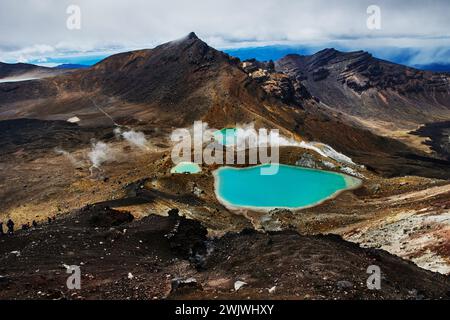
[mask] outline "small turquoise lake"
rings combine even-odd
[[[181,162],[171,169],[171,173],[186,174],[193,174],[200,173],[202,170],[200,166],[198,164],[190,162]]]
[[[221,202],[228,207],[237,209],[240,208],[246,208],[258,210],[270,210],[276,208],[299,209],[313,206],[318,204],[337,195],[341,191],[358,187],[362,183],[359,179],[335,172],[324,171],[280,164],[277,173],[273,175],[261,175],[261,168],[270,166],[269,164],[245,168],[221,167],[214,172],[215,182],[215,189],[216,195]]]
[[[214,133],[214,137],[216,141],[225,146],[232,146],[237,144],[237,129],[235,128],[226,128],[219,130]]]

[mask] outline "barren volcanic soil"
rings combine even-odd
[[[280,210],[268,213],[254,212],[247,210],[229,211],[215,198],[213,172],[218,166],[203,166],[202,174],[184,175],[171,174],[170,142],[161,137],[169,135],[160,130],[135,126],[135,130],[142,130],[151,142],[147,150],[143,150],[132,146],[114,135],[111,127],[87,128],[64,122],[52,122],[37,120],[12,120],[3,122],[2,161],[1,217],[4,222],[10,216],[15,222],[17,228],[34,220],[41,222],[52,216],[64,217],[66,213],[90,204],[106,205],[119,210],[130,211],[137,219],[166,212],[172,208],[178,208],[182,215],[197,220],[207,227],[211,235],[221,236],[228,232],[238,232],[246,228],[268,231],[278,231],[292,228],[303,234],[332,233],[342,235],[346,239],[371,247],[380,248],[415,262],[420,266],[430,270],[448,273],[450,252],[444,249],[450,244],[445,232],[448,228],[447,219],[450,213],[446,204],[449,197],[448,181],[408,176],[388,179],[359,166],[348,167],[328,158],[323,157],[313,151],[295,147],[281,147],[280,152],[280,162],[293,165],[300,161],[302,165],[308,165],[327,170],[352,170],[363,178],[363,186],[357,190],[348,191],[315,207],[298,211]],[[115,156],[101,165],[101,170],[92,175],[88,156],[92,149],[91,138],[107,142]],[[387,236],[385,221],[395,222],[400,218],[397,237]],[[439,219],[433,222],[420,218],[427,213],[439,214]],[[419,232],[402,230],[421,230],[420,237],[430,237],[426,242],[411,241]],[[402,242],[416,243],[402,251]],[[367,227],[370,231],[370,238],[360,235]],[[326,168],[325,163],[334,165],[334,169]],[[414,218],[405,221],[405,213]],[[59,147],[65,154],[55,152]]]
[[[96,299],[157,299],[247,298],[304,299],[449,299],[450,278],[420,269],[411,263],[379,250],[361,248],[357,245],[346,242],[337,236],[302,236],[293,231],[262,233],[247,229],[240,233],[228,234],[220,238],[208,238],[206,229],[198,222],[179,217],[176,210],[171,210],[168,217],[154,216],[131,222],[132,217],[129,213],[116,211],[102,206],[90,206],[49,223],[42,224],[33,230],[17,232],[13,237],[0,237],[0,287],[0,299]],[[81,267],[82,279],[81,290],[69,291],[66,286],[66,265],[77,265]],[[366,284],[368,275],[366,271],[369,265],[378,265],[382,271],[381,290],[368,290]],[[236,292],[233,288],[235,281],[242,281],[247,284]]]

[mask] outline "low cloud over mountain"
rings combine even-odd
[[[332,2],[323,0],[307,2],[301,1],[240,1],[232,0],[220,3],[203,0],[192,2],[173,0],[163,2],[136,0],[119,3],[103,0],[93,2],[85,0],[48,2],[4,0],[0,5],[0,61],[15,62],[45,62],[49,57],[88,54],[108,53],[153,46],[182,36],[193,29],[211,45],[220,48],[241,47],[283,44],[322,47],[335,47],[353,49],[364,49],[374,53],[390,48],[411,48],[414,54],[409,60],[414,64],[444,63],[448,62],[448,54],[443,54],[450,41],[447,32],[450,26],[448,15],[450,3],[444,0],[422,1],[376,1],[381,10],[381,30],[369,30],[366,24],[368,7],[374,1],[346,1]],[[81,8],[81,30],[70,30],[66,29],[67,7],[74,4]],[[20,16],[20,28],[16,18]]]

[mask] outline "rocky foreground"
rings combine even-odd
[[[132,215],[126,212],[113,210],[103,206],[89,206],[31,230],[19,231],[13,236],[0,237],[0,299],[222,299],[444,299],[450,299],[450,278],[442,275],[421,269],[415,265],[381,250],[361,248],[336,236],[304,236],[292,231],[263,233],[248,229],[238,233],[229,233],[219,238],[208,238],[208,230],[199,223],[179,216],[176,209],[170,211],[167,217],[152,215],[136,221]],[[378,265],[382,271],[381,290],[368,290],[366,282],[369,276],[366,272],[369,265]],[[78,265],[81,269],[81,290],[69,290],[66,285],[68,274],[65,269],[70,265]]]

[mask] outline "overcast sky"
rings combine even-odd
[[[276,44],[299,45],[318,47],[336,45],[350,49],[387,50],[398,48],[415,48],[413,59],[418,63],[441,62],[450,62],[449,52],[450,44],[450,0],[357,0],[351,1],[315,0],[308,1],[290,0],[146,0],[0,0],[0,60],[9,62],[45,60],[50,57],[77,55],[93,55],[139,48],[146,48],[181,37],[192,31],[211,45],[219,49]],[[70,30],[66,27],[67,7],[72,4],[81,8],[81,30]],[[381,10],[381,30],[368,30],[366,22],[368,15],[366,11],[369,5],[378,5]]]

